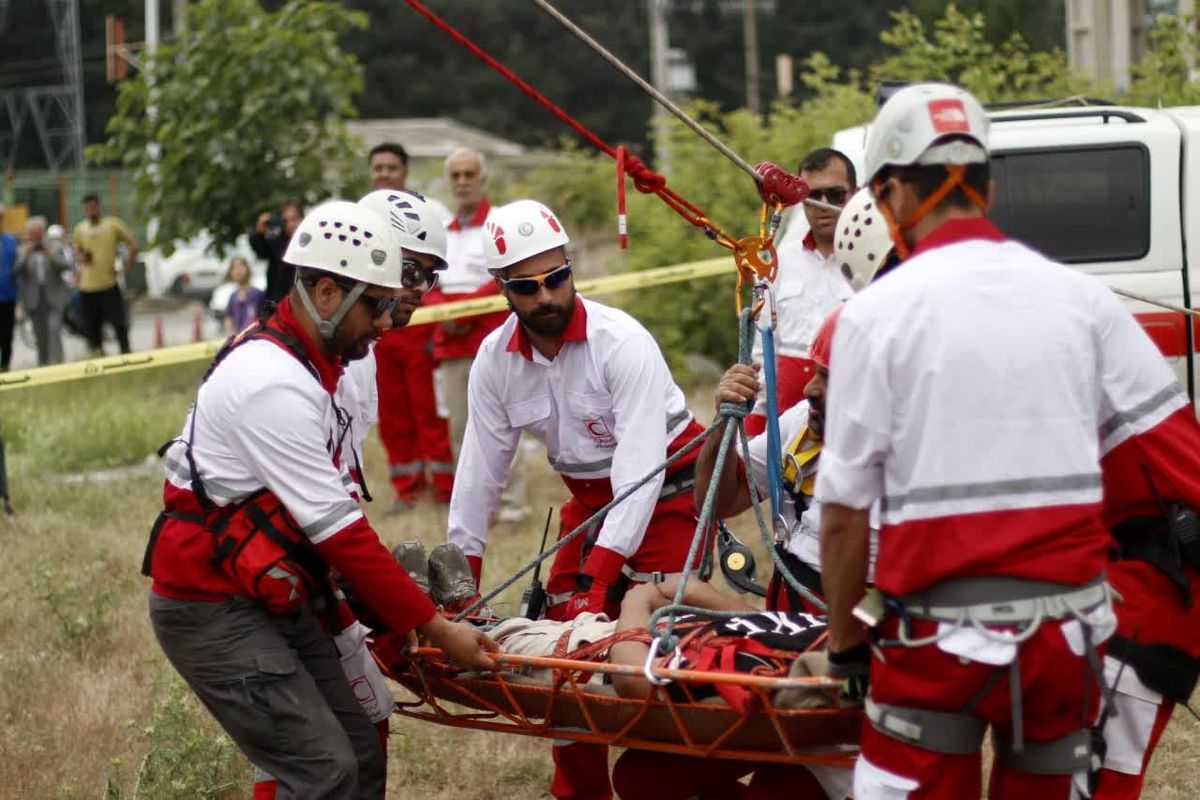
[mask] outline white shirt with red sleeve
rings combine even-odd
[[[1094,279],[1049,260],[1018,242],[1009,241],[984,218],[949,221],[925,238],[906,264],[852,298],[843,311],[834,334],[825,434],[816,494],[823,501],[861,509],[881,500],[881,542],[875,582],[888,593],[907,594],[951,578],[996,574],[1079,585],[1103,573],[1109,538],[1100,521],[1101,482],[1098,439],[1106,346],[1100,333],[1108,314],[1097,309],[1106,288]]]
[[[447,254],[446,258],[447,268],[439,273],[438,288],[443,293],[452,295],[469,294],[494,281],[487,269],[484,248],[484,223],[490,211],[490,204],[485,199],[471,218],[465,221],[451,219],[447,225],[446,234]]]
[[[484,340],[470,372],[469,411],[449,513],[448,541],[461,547],[468,556],[482,556],[487,540],[487,523],[505,483],[521,431],[527,431],[545,445],[549,461],[567,483],[606,480],[614,497],[633,485],[666,459],[668,443],[685,430],[692,418],[681,390],[675,383],[657,344],[645,328],[625,312],[579,297],[560,349],[553,361],[544,357],[524,336],[515,315]],[[627,558],[639,548],[664,482],[661,472],[608,514],[598,534],[597,545]]]
[[[405,631],[429,620],[435,609],[379,541],[351,494],[355,489],[339,453],[346,433],[345,415],[339,416],[330,393],[296,357],[273,341],[253,340],[235,347],[198,390],[196,406],[184,424],[181,439],[191,439],[193,459],[205,491],[217,507],[239,502],[264,489],[276,496],[320,555],[352,584],[365,603],[394,630]],[[164,456],[168,489],[190,494],[193,489],[184,441],[175,441]],[[187,590],[188,570],[167,566],[154,574],[156,584]]]

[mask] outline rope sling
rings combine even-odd
[[[379,663],[385,674],[405,686],[417,699],[397,703],[396,714],[445,725],[685,754],[754,761],[849,766],[853,760],[863,715],[859,708],[779,708],[774,703],[777,691],[814,690],[835,698],[842,681],[823,677],[786,677],[797,654],[775,651],[777,667],[772,674],[679,669],[678,655],[689,634],[680,630],[682,615],[711,620],[730,619],[746,612],[720,612],[684,605],[685,588],[714,523],[717,480],[709,485],[673,601],[652,614],[647,630],[638,633],[651,648],[644,669],[601,661],[614,637],[550,658],[511,654],[495,655],[495,669],[485,673],[464,671],[446,662],[438,649],[423,648],[400,664]],[[613,148],[419,1],[404,2],[606,154],[617,160],[619,232],[625,246],[624,175],[629,174],[639,192],[654,194],[720,246],[732,251],[737,266],[736,303],[739,325],[739,361],[749,365],[756,330],[763,346],[768,446],[768,496],[764,498],[753,479],[747,481],[761,539],[783,581],[815,607],[824,610],[825,604],[791,573],[775,547],[775,538],[787,529],[782,516],[782,458],[776,394],[774,278],[777,266],[774,238],[785,206],[805,200],[807,186],[771,163],[752,168],[600,46],[544,0],[533,1],[645,89],[740,168],[755,177],[762,200],[758,236],[734,239],[695,206],[665,186],[667,181],[622,147]],[[735,439],[745,463],[751,463],[744,419],[750,409],[744,404],[723,403],[715,421],[700,434],[454,618],[464,621],[575,539],[598,527],[609,512],[720,430],[714,473],[720,475]],[[619,697],[607,686],[588,685],[588,678],[596,674],[644,676],[653,686],[645,700]],[[731,684],[746,690],[749,700],[740,708],[701,701],[696,687]],[[530,679],[529,670],[549,670],[552,677],[548,683]],[[744,287],[751,283],[753,304],[743,309]],[[674,655],[667,664],[653,665],[654,658]],[[770,507],[770,525],[763,511],[764,500]],[[455,711],[446,704],[468,707],[471,711]]]

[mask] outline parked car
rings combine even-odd
[[[170,256],[165,256],[158,250],[147,251],[140,259],[145,265],[147,291],[152,296],[173,295],[209,303],[214,291],[224,283],[230,259],[234,256],[242,256],[250,263],[252,276],[261,277],[265,283],[266,264],[257,257],[249,246],[248,237],[243,234],[221,257],[211,248],[211,236],[203,234],[185,242],[176,242],[176,248]]]

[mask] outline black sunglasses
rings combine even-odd
[[[839,187],[831,187],[827,188],[810,190],[808,197],[812,199],[840,206],[845,204],[849,194],[849,190]]]
[[[376,296],[364,294],[359,296],[359,300],[366,304],[373,320],[385,315],[390,317],[400,302],[400,298],[394,295]]]
[[[522,278],[502,279],[502,284],[504,288],[518,295],[529,296],[536,294],[543,285],[550,291],[554,291],[563,285],[571,278],[572,268],[569,258],[566,263],[540,275]]]
[[[405,258],[402,263],[401,281],[403,288],[410,289],[418,288],[423,284],[427,284],[430,290],[435,286],[438,280],[438,267],[424,267],[418,260]]]

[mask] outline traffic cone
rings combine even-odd
[[[202,342],[204,338],[203,334],[204,312],[202,308],[198,307],[194,309],[193,322],[193,343],[198,343]]]
[[[153,347],[156,349],[163,348],[165,344],[162,314],[155,315],[154,324],[154,334]]]

